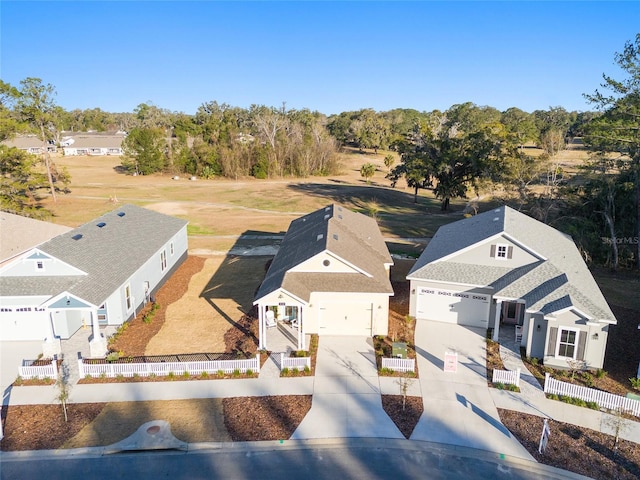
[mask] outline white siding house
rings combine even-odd
[[[616,319],[571,238],[555,229],[506,206],[441,227],[407,276],[411,284],[410,313],[417,318],[447,322],[493,330],[493,338],[497,340],[500,329],[507,328],[522,335],[521,342],[528,356],[542,359],[546,365],[567,368],[572,360],[585,363],[586,368],[597,369],[603,366],[609,325],[616,324]]]
[[[268,331],[264,324],[268,311],[273,311],[277,320],[292,322],[298,328],[298,348],[304,349],[304,334],[316,333],[322,335],[386,335],[388,331],[389,298],[393,293],[389,278],[389,270],[393,263],[375,220],[337,205],[331,205],[297,219],[292,222],[255,298],[260,320],[260,346],[266,347]]]
[[[99,331],[99,325],[119,325],[132,318],[187,256],[186,221],[131,205],[125,205],[90,222],[39,245],[5,263],[0,270],[0,341],[43,341],[46,355],[59,350],[59,341],[70,338],[82,325],[93,326],[92,355],[99,356],[106,352],[106,344]]]

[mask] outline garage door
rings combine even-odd
[[[489,314],[490,296],[485,294],[476,294],[469,292],[461,292],[424,287],[418,287],[417,291],[416,314],[417,319],[426,319],[477,327],[487,327]]]
[[[328,303],[320,305],[319,333],[327,335],[361,335],[370,336],[372,324],[372,303],[355,303]]]

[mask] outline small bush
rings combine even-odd
[[[390,368],[386,367],[382,367],[380,371],[381,374],[389,375],[393,375],[394,374],[394,370]]]
[[[585,372],[584,374],[583,372],[583,378],[587,387],[593,387],[594,385],[593,375],[589,373]]]
[[[200,375],[200,377],[204,379],[208,378],[208,372],[204,371],[202,371]]]
[[[89,380],[93,378],[90,374],[85,374],[84,378],[87,380]]]
[[[221,378],[225,376],[225,374],[223,370],[218,370],[217,372],[217,376]]]
[[[596,402],[592,401],[588,401],[590,402],[586,402],[586,406],[590,409],[595,410],[599,410],[599,406]]]
[[[537,366],[539,362],[539,359],[537,357],[533,357],[530,359],[530,363],[535,366]]]
[[[184,379],[185,378],[189,378],[190,377],[190,373],[189,372],[185,370],[182,375]]]
[[[152,373],[149,374],[149,378],[155,378],[156,376],[156,374],[152,372]]]
[[[252,376],[253,374],[253,370],[251,369],[247,369],[246,371],[246,375],[248,376]]]
[[[635,377],[637,378],[629,378],[629,380],[631,384],[633,389],[638,390],[640,390],[640,377]]]
[[[233,376],[235,377],[239,377],[240,375],[240,371],[239,369],[235,369],[233,372]]]
[[[102,372],[100,375],[101,380],[102,379],[105,379],[107,377],[106,372]]]
[[[106,358],[107,362],[114,362],[120,359],[120,352],[110,352],[107,356]]]
[[[21,376],[17,376],[14,382],[14,385],[18,386],[22,385],[23,381],[23,380]]]
[[[124,379],[124,375],[120,373],[116,375],[116,379],[119,379],[117,380],[122,381]]]
[[[304,368],[304,372],[306,373],[310,373],[311,371],[310,367],[309,366],[305,366]]]
[[[520,391],[519,387],[518,387],[514,384],[508,384],[507,387],[508,390],[514,392],[518,392]]]
[[[137,373],[134,373],[133,376],[133,378],[137,379],[138,378],[141,376]]]
[[[289,368],[287,367],[285,367],[281,369],[281,375],[286,376],[289,374]]]
[[[499,390],[504,390],[505,386],[504,384],[500,382],[497,382],[492,385]]]
[[[173,380],[175,377],[175,373],[172,371],[168,372],[168,375],[167,375],[170,380]]]
[[[602,378],[606,377],[606,376],[608,372],[607,372],[602,369],[598,369],[596,372],[596,376],[598,379],[602,379]]]

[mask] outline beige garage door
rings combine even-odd
[[[327,335],[361,335],[370,336],[372,325],[372,303],[352,303],[325,303],[320,306],[319,333]]]
[[[432,288],[419,287],[417,293],[417,307],[416,318],[421,319],[426,319],[477,327],[486,327],[488,323],[489,307],[489,296],[485,294],[477,294],[470,292],[461,292]]]

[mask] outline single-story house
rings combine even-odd
[[[70,338],[82,325],[92,326],[91,355],[96,357],[106,354],[106,341],[100,333],[100,326],[119,325],[133,318],[138,310],[151,299],[157,289],[184,260],[187,254],[187,242],[186,221],[132,205],[124,205],[92,221],[30,249],[0,267],[0,341],[43,341],[43,353],[48,356],[60,352],[60,340]]]
[[[609,326],[617,324],[616,319],[572,239],[559,231],[509,207],[504,206],[440,227],[406,278],[410,281],[410,314],[418,318],[446,322],[492,330],[493,339],[497,341],[500,329],[509,328],[525,349],[527,356],[543,359],[544,365],[569,369],[575,361],[590,369],[603,368]]]
[[[6,212],[0,212],[0,267],[15,257],[35,246],[63,233],[69,232],[73,228],[65,226],[21,216]]]
[[[100,156],[113,155],[122,155],[122,141],[126,138],[126,134],[122,133],[111,134],[101,133],[77,133],[70,136],[64,136],[60,143],[65,155],[75,156],[78,155],[96,155]]]
[[[14,147],[32,154],[40,154],[44,153],[45,149],[43,145],[43,141],[36,135],[20,135],[4,141],[1,143],[9,147]],[[50,153],[54,153],[58,150],[54,142],[50,141],[46,143],[46,150]]]
[[[289,321],[298,329],[298,349],[305,349],[305,334],[336,335],[387,335],[389,298],[393,293],[389,275],[393,262],[375,220],[362,214],[356,213],[338,205],[330,205],[292,221],[280,246],[255,297],[260,322],[259,337],[261,348],[266,348],[267,336],[267,319],[272,316],[278,321]]]

